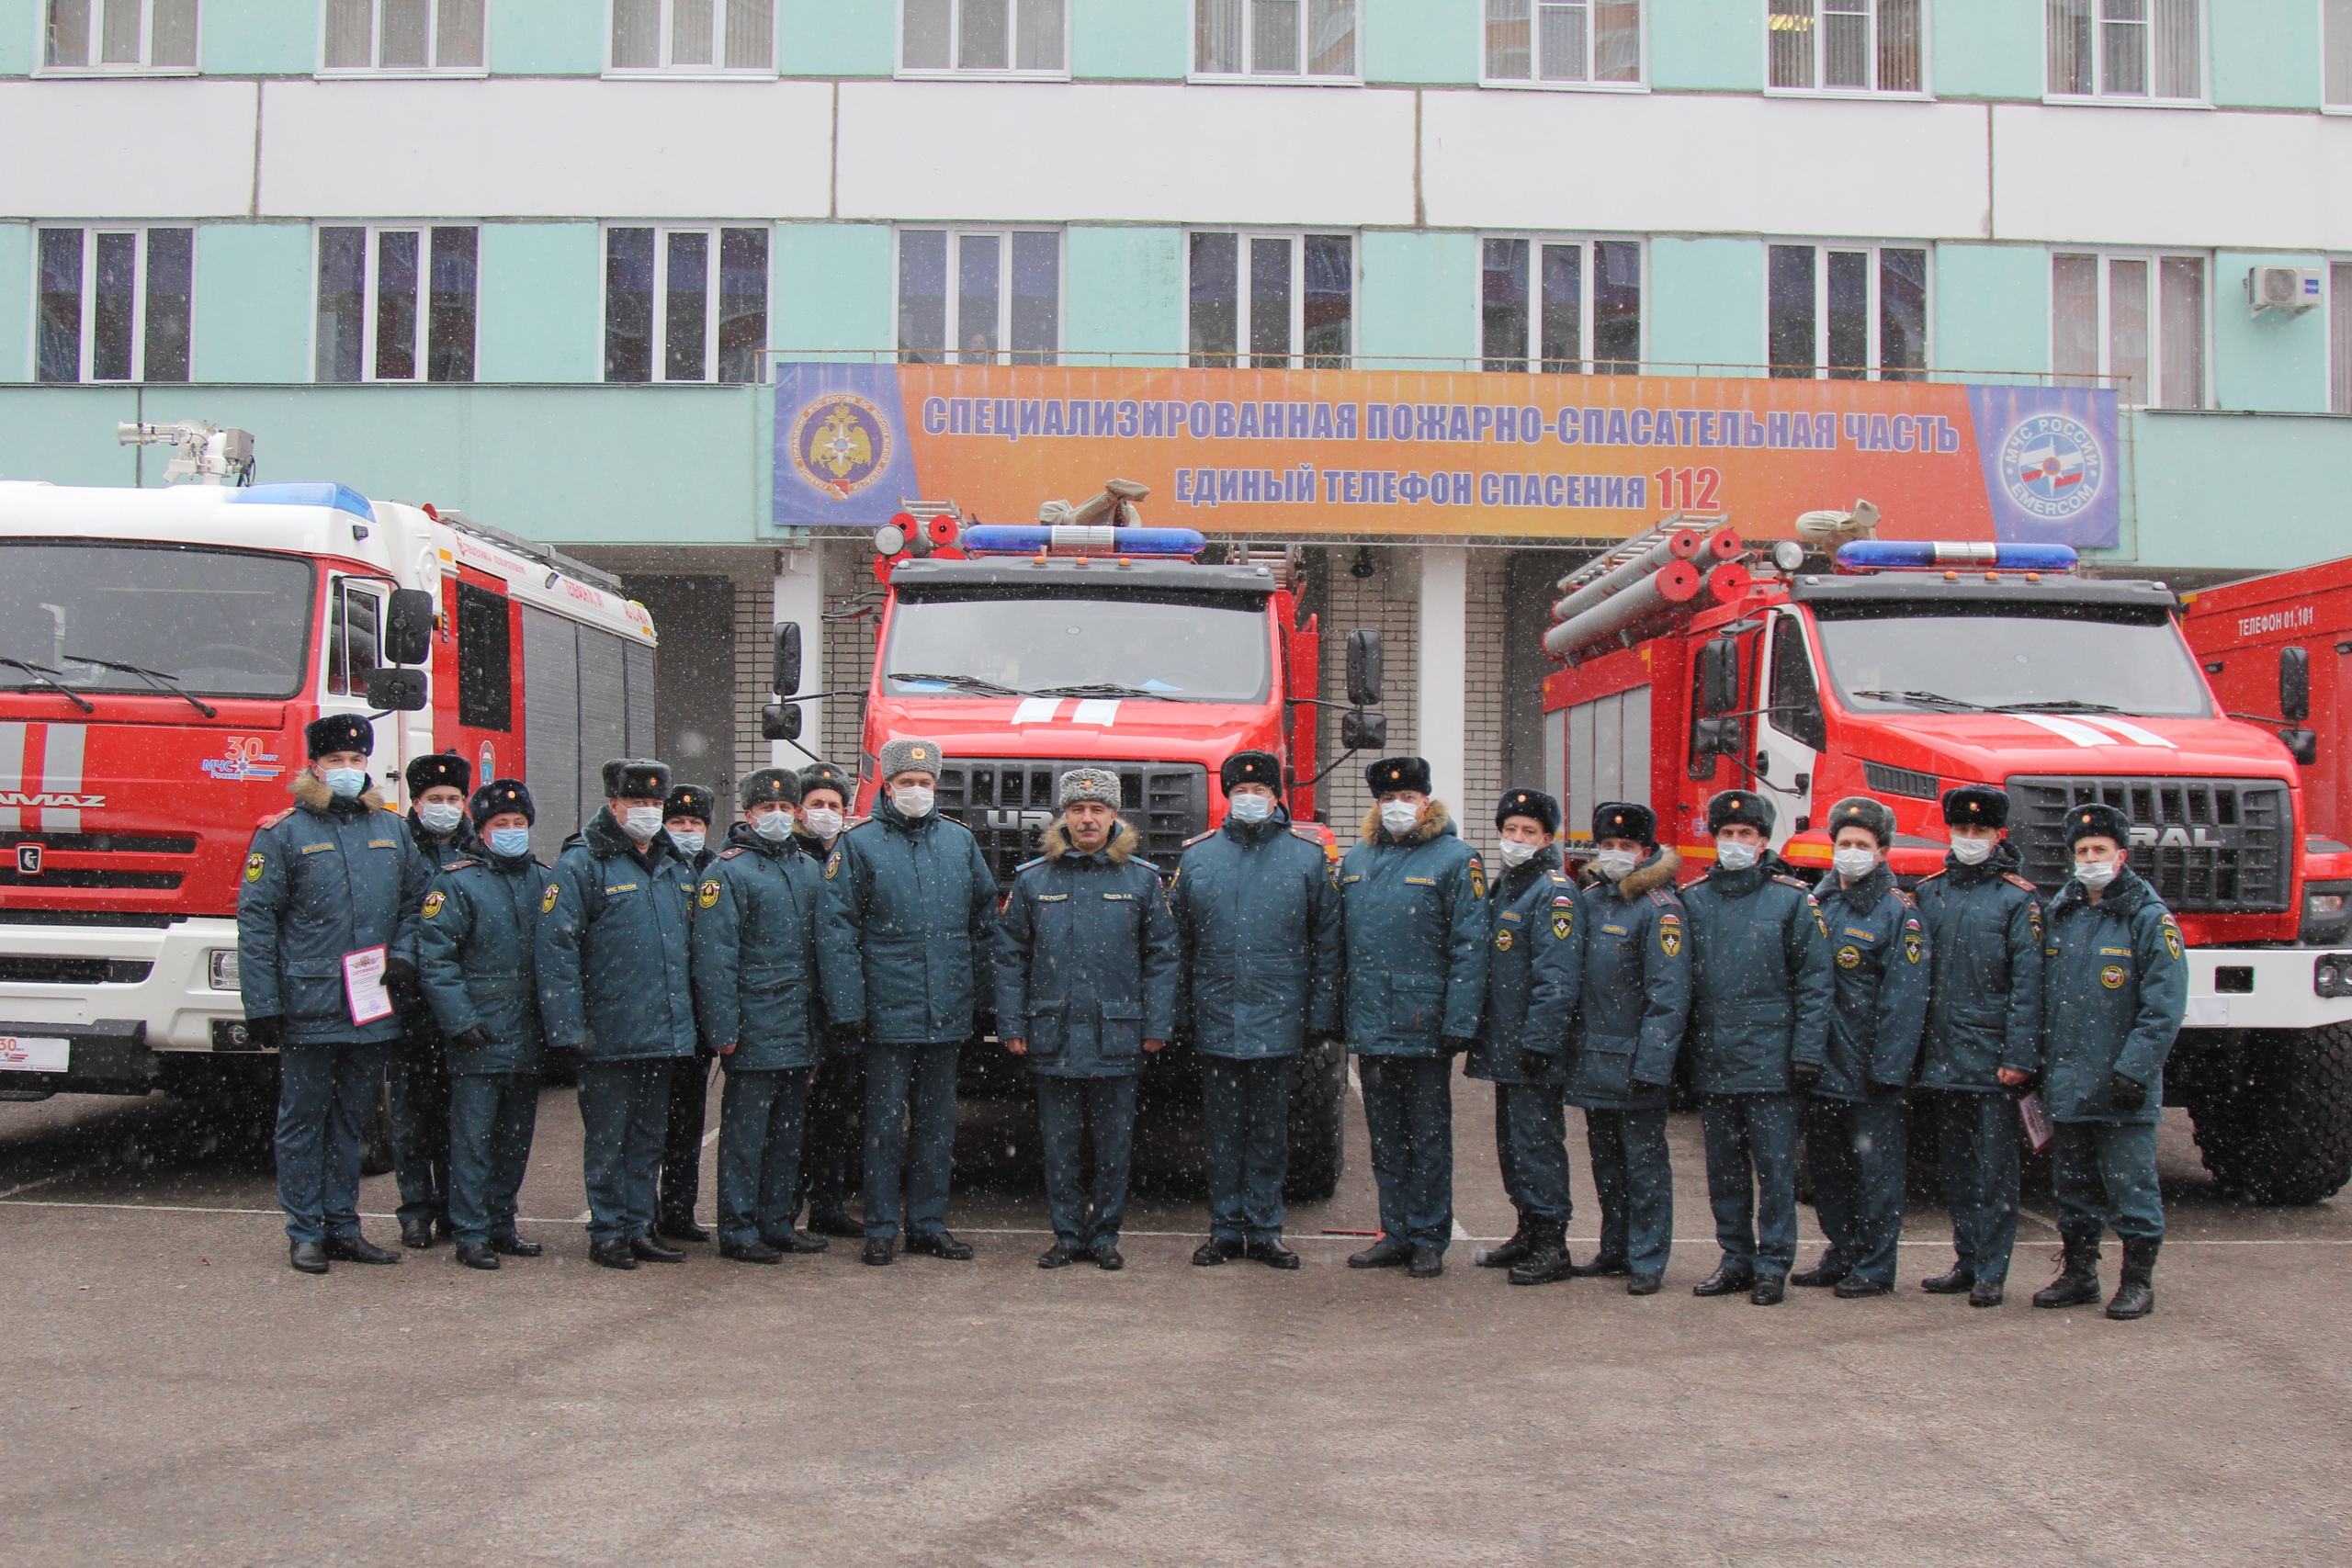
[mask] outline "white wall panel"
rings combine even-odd
[[[840,217],[1016,222],[1136,221],[1355,226],[1412,223],[1413,104],[1410,93],[1334,88],[874,82],[842,84]]]
[[[256,86],[253,83],[191,80],[19,80],[0,84],[0,147],[9,150],[0,204],[10,217],[110,219],[243,217],[251,206]]]
[[[610,82],[579,79],[450,82],[274,82],[265,85],[261,195],[263,214],[311,217],[573,217],[676,219],[823,217],[829,201],[830,85],[805,82]]]

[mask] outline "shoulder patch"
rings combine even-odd
[[[1182,840],[1182,847],[1188,848],[1216,836],[1220,829],[1213,829]]]
[[[1898,886],[1893,889],[1895,896],[1904,907],[1914,909],[1917,908],[1916,899],[1910,892]]]
[[[294,815],[296,808],[290,807],[264,818],[258,825],[264,829],[274,828]]]
[[[2038,894],[2041,890],[2034,883],[2014,873],[2005,873],[2002,879],[2007,883],[2026,891]]]
[[[1128,863],[1143,867],[1156,878],[1160,874],[1160,869],[1157,863],[1139,856],[1131,856]]]
[[[481,863],[472,858],[461,858],[447,863],[441,868],[445,871],[452,872],[473,866]]]
[[[1799,889],[1810,896],[1813,890],[1810,885],[1799,878],[1782,874],[1773,874],[1772,881]]]
[[[1917,886],[1922,886],[1927,883],[1939,879],[1947,874],[1946,869],[1940,869],[1920,878],[1918,883],[1915,885],[1915,893]]]
[[[721,860],[731,860],[748,852],[744,846],[735,845],[720,851],[715,858]]]

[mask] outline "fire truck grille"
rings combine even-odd
[[[77,957],[0,956],[0,983],[62,985],[137,984],[146,980],[153,965],[145,961]]]
[[[1105,766],[1121,779],[1122,816],[1145,837],[1143,854],[1169,873],[1185,840],[1206,829],[1207,795],[1204,767],[1195,764],[1018,759],[947,761],[938,782],[937,808],[971,827],[1001,886],[1010,883],[1016,866],[1042,852],[1042,835],[1057,813],[1055,784],[1062,773],[1078,766]]]
[[[182,885],[183,874],[173,872],[119,871],[84,868],[48,867],[28,875],[13,865],[0,864],[0,888],[45,889],[108,889],[165,891],[177,889]]]
[[[2131,865],[2154,885],[2170,909],[2184,913],[2278,912],[2289,908],[2293,824],[2287,785],[2278,781],[2101,776],[2075,777],[2013,776],[2006,782],[2012,799],[2010,836],[2023,857],[2023,874],[2045,888],[2054,888],[2070,875],[2071,859],[2064,833],[2067,808],[2098,800],[2120,809],[2132,823]]]

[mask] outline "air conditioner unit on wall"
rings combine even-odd
[[[2324,301],[2324,270],[2320,268],[2267,265],[2250,267],[2245,283],[2250,309],[2256,316],[2271,310],[2296,314],[2317,307]]]

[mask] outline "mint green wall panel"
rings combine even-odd
[[[103,387],[0,386],[0,479],[82,485],[130,486],[139,472],[138,449],[122,447],[115,438],[115,424],[139,419],[142,415],[137,391],[127,384]],[[168,454],[159,450],[146,452],[146,470],[157,483]],[[232,423],[220,415],[199,412],[191,416]]]
[[[2040,99],[2044,90],[2044,0],[1938,0],[1931,7],[1929,85],[1939,97]]]
[[[38,62],[43,35],[44,8],[40,0],[0,0],[0,76],[28,74]]]
[[[2211,96],[2217,107],[2319,108],[2323,96],[2322,7],[2313,0],[2210,0]]]
[[[1462,233],[1374,231],[1362,234],[1355,338],[1358,367],[1365,368],[1447,368],[1422,361],[1451,359],[1465,369],[1477,367],[1478,237]]]
[[[1647,0],[1648,81],[1659,89],[1756,92],[1764,88],[1765,0]]]
[[[243,75],[263,74],[308,75],[317,70],[322,17],[320,0],[203,0],[199,9],[198,59],[204,73]]]
[[[786,76],[890,76],[896,69],[899,0],[783,0],[778,8],[780,71]]]
[[[790,223],[778,226],[772,243],[770,345],[786,353],[890,351],[896,347],[893,231],[888,225],[860,223]]]
[[[1075,363],[1103,363],[1105,355],[1120,355],[1123,362],[1170,364],[1185,344],[1183,231],[1176,229],[1074,226],[1067,231],[1065,244],[1064,348],[1080,356]]]
[[[1945,243],[1935,249],[1930,284],[1934,320],[1931,365],[1937,368],[1978,372],[2039,373],[2049,368],[2050,262],[2048,251],[2037,246]]]
[[[2256,316],[2248,307],[2245,282],[2249,269],[2259,265],[2325,268],[2325,257],[2222,252],[2215,259],[2212,295],[2213,388],[2218,407],[2230,410],[2314,413],[2329,412],[2326,306],[2291,315],[2273,310]]]
[[[1419,84],[1477,84],[1483,70],[1483,0],[1363,0],[1359,39],[1362,73],[1366,82]]]
[[[305,382],[311,379],[312,230],[306,224],[204,224],[196,229],[191,377],[197,382]]]
[[[481,233],[476,375],[479,381],[561,382],[602,379],[602,276],[600,231],[594,223],[518,224],[484,224]]]
[[[1070,67],[1074,76],[1084,79],[1133,80],[1181,80],[1189,73],[1191,45],[1189,0],[1069,0]]]
[[[488,51],[490,67],[495,73],[541,75],[599,74],[605,65],[607,0],[490,0]]]
[[[1661,238],[1651,241],[1645,317],[1645,359],[1664,367],[1760,366],[1766,355],[1765,287],[1765,247],[1759,241],[1723,238],[1682,239]]]
[[[2254,572],[2291,568],[2344,556],[2343,476],[2352,470],[2352,419],[2144,412],[2131,414],[2137,502],[2138,560],[2152,568],[2233,569]]]
[[[32,229],[28,223],[0,222],[0,382],[29,380],[33,373],[30,334],[34,296]]]

